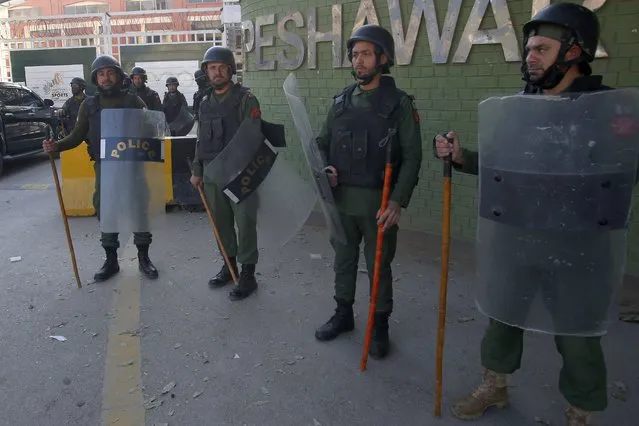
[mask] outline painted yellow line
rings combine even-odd
[[[137,256],[136,249],[133,244],[128,244],[120,258],[126,259],[121,264],[121,271],[116,277],[116,290],[111,312],[115,315],[109,326],[102,400],[102,426],[145,426],[145,411],[143,407],[143,401],[141,377],[141,364],[140,338],[136,331],[140,326],[140,313],[141,279],[137,266],[137,259],[134,264],[128,260]]]

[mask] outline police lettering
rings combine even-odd
[[[116,145],[116,149],[112,150],[111,156],[115,158],[120,158],[120,153],[129,150],[134,150],[139,152],[132,153],[140,156],[142,155],[150,157],[151,159],[155,157],[156,153],[154,150],[150,150],[151,146],[150,142],[146,140],[134,139],[129,139],[125,141],[123,140],[118,141]]]
[[[242,186],[241,190],[242,194],[247,194],[253,191],[256,188],[251,188],[252,178],[255,174],[262,166],[266,165],[270,165],[273,161],[273,155],[264,156],[260,155],[246,168],[245,172],[246,174],[242,177],[240,181]]]

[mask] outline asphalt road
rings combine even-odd
[[[522,370],[511,378],[511,407],[470,423],[453,420],[447,409],[454,399],[470,390],[480,379],[479,345],[487,320],[475,311],[472,299],[472,247],[463,243],[453,243],[445,355],[443,418],[433,417],[439,271],[439,239],[401,231],[395,266],[395,311],[391,320],[392,355],[385,361],[369,360],[367,372],[360,373],[359,366],[367,309],[367,275],[360,274],[355,331],[328,344],[314,341],[314,329],[333,314],[331,251],[324,228],[308,224],[295,239],[280,250],[263,250],[258,268],[259,291],[244,302],[229,302],[228,289],[210,290],[206,282],[222,265],[205,214],[179,211],[167,214],[164,225],[155,232],[150,255],[161,273],[158,281],[141,280],[131,239],[123,238],[120,253],[122,273],[107,283],[92,284],[92,277],[103,261],[96,218],[70,218],[83,288],[76,288],[48,160],[45,156],[8,164],[0,182],[0,426],[172,425],[251,426],[457,425],[468,424],[504,426],[562,425],[565,403],[556,386],[561,362],[551,337],[533,334],[527,336]],[[631,426],[639,405],[639,325],[616,322],[604,342],[609,371],[609,409],[595,418],[600,426]],[[618,395],[621,386],[626,387],[625,402]],[[48,336],[63,336],[67,341],[58,341]]]

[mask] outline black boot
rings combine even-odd
[[[352,304],[340,301],[338,301],[335,313],[328,321],[316,330],[315,335],[316,339],[322,341],[327,341],[332,340],[342,333],[354,330],[354,316],[352,306]]]
[[[386,313],[375,313],[374,325],[370,348],[369,349],[369,354],[372,358],[377,359],[385,358],[388,354],[390,349],[389,334],[389,318],[390,314]]]
[[[117,249],[110,247],[105,247],[104,249],[106,253],[106,261],[98,272],[94,274],[94,281],[99,282],[106,281],[120,271],[117,255]]]
[[[158,279],[158,272],[156,268],[151,261],[148,254],[149,249],[149,245],[137,245],[138,253],[139,269],[144,275],[150,279]]]
[[[233,282],[233,278],[229,268],[225,262],[223,266],[216,276],[210,279],[208,283],[210,287],[219,288],[225,286],[230,283]],[[238,273],[236,259],[235,257],[230,257],[229,261],[232,266],[233,270],[237,277]]]
[[[233,301],[238,301],[244,299],[254,292],[257,288],[257,282],[255,278],[255,265],[243,264],[241,273],[239,279],[239,284],[233,288],[233,289],[229,294],[229,298]]]

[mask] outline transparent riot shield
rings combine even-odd
[[[315,142],[315,138],[304,102],[299,94],[296,77],[291,72],[285,81],[283,87],[300,140],[308,168],[311,174],[315,189],[319,196],[319,203],[327,224],[331,237],[339,241],[346,245],[346,237],[334,199],[332,190],[327,176],[324,171],[325,165],[318,147]]]
[[[476,303],[482,313],[501,322],[524,329],[560,335],[593,336],[605,334],[614,316],[626,261],[626,247],[633,188],[637,179],[637,162],[639,155],[639,90],[612,90],[559,97],[521,95],[489,98],[479,104],[479,215],[477,235],[477,269],[478,277]]]
[[[235,204],[244,204],[246,213],[255,218],[257,224],[258,246],[265,248],[278,248],[284,245],[297,234],[309,217],[317,198],[312,189],[286,162],[279,154],[277,150],[265,137],[261,130],[262,124],[260,120],[245,119],[236,133],[219,155],[204,168],[205,183],[212,182]]]
[[[101,113],[100,207],[99,218],[102,232],[111,233],[150,232],[158,225],[158,221],[164,216],[165,206],[164,138],[168,133],[168,127],[163,112],[140,109],[103,109]]]

